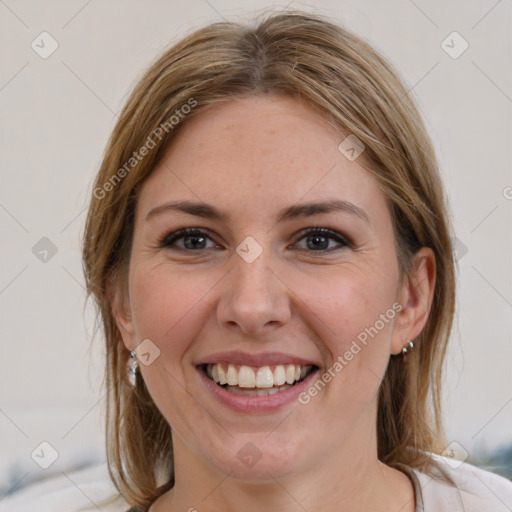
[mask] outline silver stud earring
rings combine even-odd
[[[131,386],[135,389],[137,382],[137,375],[139,366],[137,360],[136,355],[136,351],[130,351],[130,357],[127,364],[128,372],[128,379]]]
[[[408,341],[408,342],[404,348],[402,350],[402,355],[404,355],[404,356],[412,351],[414,347],[413,341]]]

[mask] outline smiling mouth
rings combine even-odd
[[[318,368],[314,365],[286,364],[257,367],[224,363],[217,363],[213,364],[203,364],[202,368],[208,378],[227,391],[234,394],[246,396],[264,396],[276,394],[292,387],[306,378]]]

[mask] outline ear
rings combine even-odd
[[[391,346],[391,353],[395,355],[400,353],[410,340],[414,340],[421,332],[427,322],[433,298],[436,279],[436,266],[435,255],[432,249],[424,247],[415,254],[412,264],[412,277],[404,275],[402,284],[399,294],[398,301],[402,307],[397,316]]]
[[[108,280],[107,287],[107,294],[116,323],[122,337],[123,343],[129,351],[134,350],[135,345],[134,338],[134,326],[132,317],[127,284],[120,282],[119,278],[113,278]]]

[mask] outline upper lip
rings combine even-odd
[[[230,364],[257,367],[285,364],[299,364],[305,366],[311,365],[315,366],[319,366],[317,362],[289,354],[277,352],[251,353],[240,351],[229,351],[225,352],[220,352],[212,354],[200,360],[197,365],[221,363],[222,362]]]

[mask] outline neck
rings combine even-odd
[[[287,512],[302,512],[306,510],[317,510],[343,512],[382,512],[395,509],[404,512],[414,512],[415,506],[412,484],[406,475],[381,463],[377,457],[376,434],[367,424],[373,425],[366,419],[356,428],[324,457],[303,471],[280,477],[268,472],[268,478],[253,482],[237,479],[200,459],[188,448],[178,436],[173,435],[176,481],[173,489],[159,498],[151,508],[149,512],[199,511],[203,512],[230,511],[258,512],[263,509]]]

